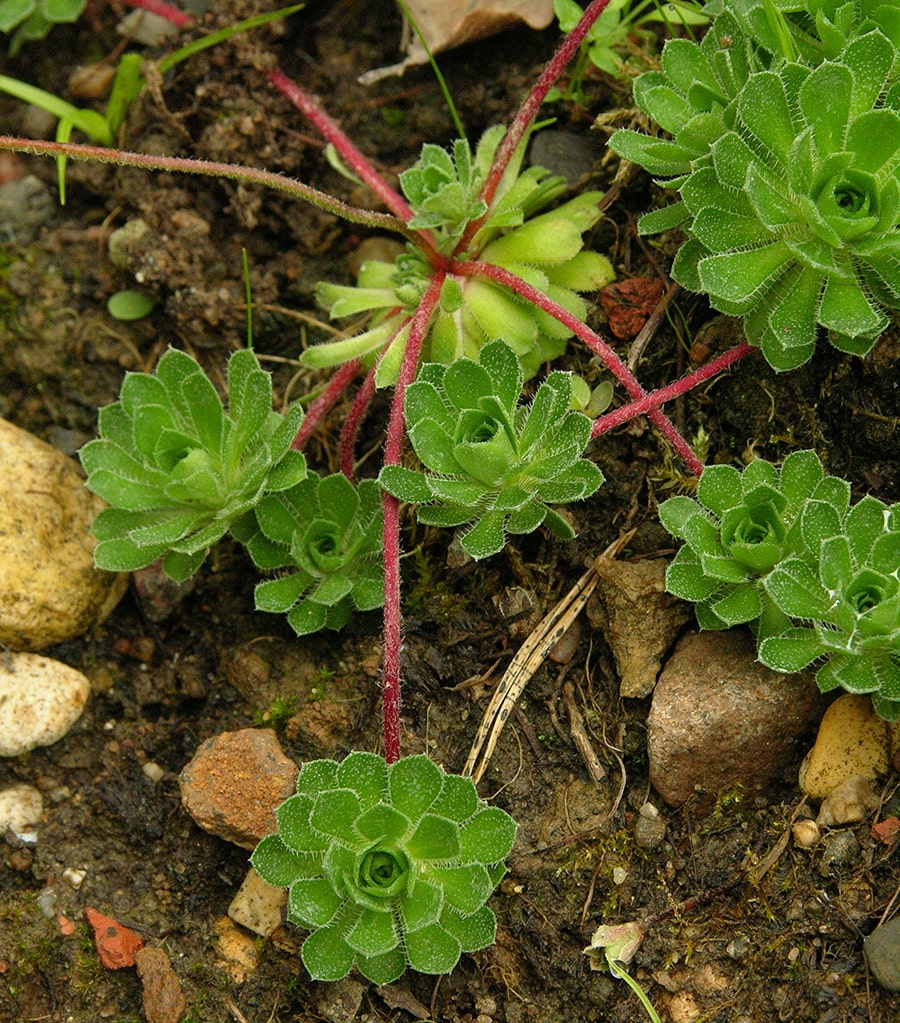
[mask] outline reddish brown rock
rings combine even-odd
[[[651,782],[667,804],[678,805],[698,794],[700,805],[710,806],[719,791],[739,784],[744,792],[760,791],[802,757],[802,740],[825,710],[811,674],[783,675],[770,670],[756,661],[754,638],[743,630],[688,634],[679,643],[660,675],[648,719],[648,750]]]
[[[210,833],[248,849],[253,849],[264,836],[276,830],[274,809],[294,791],[298,769],[297,765],[283,754],[273,729],[248,729],[217,735],[203,743],[181,773],[179,781],[183,806],[198,825]]]
[[[147,1023],[179,1023],[187,1008],[178,978],[170,963],[168,956],[162,948],[146,947],[135,953],[135,961],[139,978],[142,984],[142,1006]]]
[[[121,969],[135,965],[135,953],[144,946],[143,939],[130,929],[91,907],[86,907],[83,914],[93,930],[95,943],[102,965],[108,969]]]

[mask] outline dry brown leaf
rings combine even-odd
[[[530,27],[538,30],[546,28],[553,19],[553,0],[407,0],[407,5],[431,52],[435,53],[484,38],[523,22]],[[361,82],[370,83],[393,74],[402,74],[407,68],[427,63],[428,55],[417,34],[408,29],[404,33],[406,58],[398,64],[368,72],[361,77]]]

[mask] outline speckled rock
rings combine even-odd
[[[886,990],[900,992],[900,917],[896,917],[888,922],[877,927],[866,939],[864,945],[864,955],[869,968],[878,983]]]
[[[134,956],[137,972],[142,984],[142,1006],[147,1023],[180,1023],[187,1007],[178,978],[165,951],[157,947],[144,947],[136,952]]]
[[[183,806],[199,826],[210,833],[248,849],[253,849],[264,836],[276,830],[274,809],[294,791],[299,767],[284,755],[273,729],[247,729],[217,735],[203,743],[181,773],[179,781]]]
[[[251,867],[228,909],[228,916],[238,924],[263,937],[269,937],[282,925],[282,910],[287,900],[287,889],[271,886]]]
[[[0,559],[0,643],[14,650],[38,650],[81,634],[106,617],[127,589],[127,576],[96,570],[93,564],[94,541],[89,533],[94,517],[104,505],[86,489],[75,462],[40,439],[0,419]]]
[[[689,634],[682,639],[660,675],[648,718],[648,751],[651,782],[668,805],[678,805],[695,795],[701,806],[710,807],[718,791],[739,784],[745,792],[761,791],[800,757],[803,740],[821,713],[820,695],[810,674],[785,675],[771,671],[756,660],[755,644],[749,632],[730,630]]]
[[[829,707],[822,720],[814,746],[803,760],[799,772],[799,783],[802,790],[813,799],[822,799],[852,776],[857,775],[872,780],[886,773],[890,762],[890,729],[887,723],[875,713],[869,697],[843,694]]]
[[[90,692],[90,681],[79,671],[59,662],[37,654],[16,652],[0,658],[0,756],[17,756],[39,746],[51,745],[67,733],[82,714]]]

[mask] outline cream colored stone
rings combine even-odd
[[[794,823],[792,827],[792,832],[795,845],[800,848],[807,849],[812,849],[817,845],[820,839],[820,830],[818,825],[815,820],[809,819],[801,819]]]
[[[820,827],[833,827],[864,820],[869,813],[878,807],[879,799],[868,779],[857,774],[851,776],[829,792],[822,802],[816,821]]]
[[[264,937],[270,937],[282,924],[282,910],[287,900],[287,890],[269,884],[251,867],[228,909],[228,915],[231,919],[254,933]]]
[[[241,984],[256,970],[258,963],[256,940],[237,926],[228,916],[222,916],[214,925],[216,951],[218,955],[217,964],[228,973],[236,983]]]
[[[831,705],[822,719],[814,746],[802,762],[799,773],[799,786],[812,799],[822,799],[853,775],[860,775],[871,781],[887,772],[889,764],[890,736],[888,724],[876,714],[868,697],[844,694]]]
[[[13,650],[41,649],[81,634],[108,615],[127,588],[127,576],[96,570],[93,564],[94,541],[90,535],[91,522],[104,504],[87,490],[75,462],[51,446],[4,420],[0,420],[0,569],[0,643]]]
[[[43,799],[40,791],[33,786],[25,783],[18,783],[0,791],[0,836],[8,829],[20,837],[33,832],[43,813]]]
[[[90,693],[90,683],[82,673],[64,664],[38,654],[15,652],[0,658],[0,756],[10,757],[19,755],[37,747],[49,745],[63,737],[80,717]]]

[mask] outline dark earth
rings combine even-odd
[[[744,873],[775,850],[800,801],[795,765],[761,797],[731,786],[707,806],[664,807],[648,785],[645,733],[649,700],[621,700],[610,651],[585,622],[572,657],[543,667],[527,686],[479,789],[520,821],[519,839],[492,905],[500,919],[497,945],[468,957],[446,978],[407,973],[392,989],[342,987],[360,1021],[637,1023],[645,1013],[625,983],[591,970],[583,950],[596,926],[662,915],[630,967],[662,1018],[680,1023],[889,1023],[900,1018],[900,995],[885,993],[867,974],[861,946],[900,886],[897,852],[869,838],[870,820],[853,828],[859,852],[829,871],[813,852],[785,845],[760,883]],[[252,612],[252,566],[237,546],[223,545],[163,621],[133,589],[102,628],[47,652],[90,675],[95,693],[76,728],[54,746],[0,762],[0,788],[22,780],[42,789],[47,809],[34,849],[0,839],[0,1021],[141,1021],[141,984],[134,970],[102,967],[82,909],[95,906],[167,952],[187,1000],[185,1023],[351,1020],[333,988],[308,981],[296,952],[303,933],[288,928],[274,941],[246,939],[252,963],[238,980],[221,958],[220,923],[247,869],[247,852],[200,830],[182,808],[176,779],[201,742],[226,730],[273,726],[287,754],[297,760],[379,749],[380,615],[359,616],[342,632],[299,641],[281,618]],[[283,401],[311,389],[316,378],[294,361],[304,345],[327,337],[312,294],[318,279],[350,281],[349,261],[365,233],[273,192],[213,180],[70,163],[67,206],[54,209],[34,238],[0,244],[0,414],[71,454],[92,436],[98,407],[115,400],[125,370],[151,370],[170,343],[196,355],[219,383],[230,352],[246,342],[241,248],[251,266],[255,345]],[[286,172],[361,205],[372,200],[327,165],[322,142],[260,73],[275,64],[314,94],[389,179],[413,162],[423,141],[449,143],[454,131],[432,72],[425,67],[365,88],[355,81],[360,71],[396,62],[402,21],[392,0],[320,0],[281,25],[264,28],[193,58],[133,106],[122,134],[124,148],[244,163]],[[636,530],[620,558],[672,552],[655,516],[655,503],[687,483],[682,469],[643,419],[590,448],[608,481],[593,499],[572,508],[580,536],[568,545],[538,533],[513,540],[505,555],[461,567],[448,553],[451,537],[406,520],[404,753],[429,752],[450,770],[460,770],[495,681],[522,640],[523,630],[499,613],[495,601],[516,586],[532,591],[543,614],[575,583],[587,562],[628,530]],[[710,460],[734,462],[814,446],[834,473],[889,502],[900,499],[896,326],[864,361],[823,346],[804,369],[778,377],[756,356],[688,397],[671,413],[691,439],[706,431]],[[553,27],[539,34],[522,28],[443,56],[440,62],[470,137],[509,118],[560,37]],[[605,130],[633,119],[628,81],[599,77],[584,84],[586,107],[562,103],[546,110],[565,132],[565,167],[588,166],[578,186],[608,190],[620,166],[604,149]],[[67,97],[70,72],[113,51],[120,5],[96,2],[90,17],[0,61],[3,72]],[[681,294],[650,342],[637,372],[648,388],[670,381],[735,332],[697,297]],[[664,273],[678,239],[638,240],[633,220],[655,202],[654,186],[642,173],[631,173],[590,241],[610,256],[620,279]],[[564,683],[573,682],[576,703],[607,778],[595,784],[569,736]],[[107,315],[106,299],[137,280],[158,302],[150,318],[123,324]],[[109,232],[140,216],[149,227],[119,270],[105,255]],[[313,439],[308,454],[313,465],[334,472],[342,405]],[[651,850],[635,843],[636,812],[650,797],[666,823],[665,841]],[[205,25],[213,29],[270,7],[262,0],[217,1]],[[386,405],[380,400],[364,429],[371,449],[361,471],[375,473]],[[35,133],[21,103],[2,99],[0,125],[9,134]],[[597,381],[599,369],[573,344],[561,364]],[[29,157],[26,166],[55,192],[55,165]],[[895,775],[881,791],[885,815],[900,806]],[[604,331],[607,315],[592,295],[591,322]],[[77,889],[62,876],[67,867],[87,872]],[[74,935],[61,935],[56,912],[76,923]],[[165,772],[155,785],[141,768],[150,761]]]

